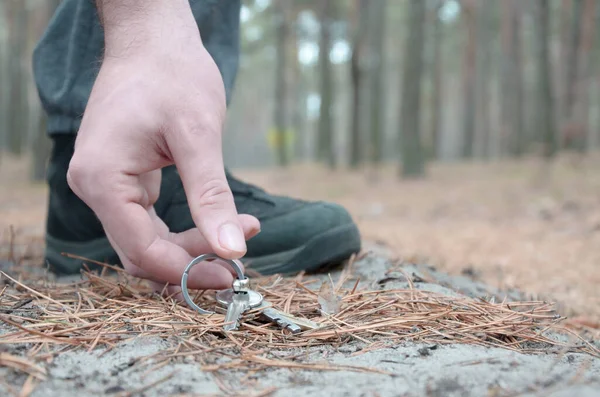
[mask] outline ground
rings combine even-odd
[[[546,174],[543,165],[533,160],[512,163],[435,165],[424,180],[400,181],[393,166],[377,172],[324,171],[313,166],[298,167],[285,171],[233,170],[238,176],[276,192],[312,199],[334,200],[346,206],[358,223],[371,254],[354,265],[365,282],[381,280],[387,270],[399,262],[409,273],[424,272],[422,287],[447,295],[462,293],[475,297],[495,295],[497,300],[547,299],[557,303],[557,311],[568,318],[561,323],[583,334],[593,343],[599,339],[600,301],[599,285],[600,241],[600,160],[592,158],[579,168],[562,161]],[[326,345],[307,349],[274,349],[270,354],[288,357],[302,353],[302,362],[354,365],[387,372],[383,374],[345,370],[271,369],[259,375],[257,387],[246,394],[237,388],[238,395],[300,395],[304,394],[352,396],[478,396],[533,395],[541,392],[550,396],[593,396],[600,385],[600,360],[592,355],[543,348],[541,353],[517,352],[498,347],[475,346],[463,343],[433,344],[399,342],[370,351],[358,340],[335,347]],[[133,365],[135,358],[166,349],[172,341],[162,338],[143,338],[124,342],[103,355],[97,350],[59,354],[42,363],[49,373],[46,380],[36,385],[32,395],[131,394],[148,387],[143,395],[207,395],[223,393],[235,383],[235,371],[209,372],[192,357],[148,371],[148,367]],[[0,230],[2,234],[2,256],[9,256],[11,248],[19,259],[40,257],[46,194],[44,184],[33,186],[22,182],[27,163],[3,159],[0,169]],[[8,382],[0,386],[18,393],[26,377],[2,367]],[[10,354],[26,354],[25,348],[9,345]],[[18,244],[7,244],[14,236]],[[252,378],[252,372],[241,375]]]
[[[17,394],[24,389],[32,396],[69,396],[92,395],[121,396],[159,396],[168,395],[191,396],[226,395],[263,396],[296,396],[301,395],[334,396],[534,396],[542,393],[548,396],[596,396],[600,381],[600,344],[596,344],[595,354],[584,353],[575,348],[579,344],[563,335],[551,333],[550,339],[566,343],[566,347],[544,343],[520,343],[518,352],[510,349],[516,346],[494,347],[455,342],[441,337],[438,343],[403,340],[390,341],[385,337],[365,341],[357,335],[337,342],[298,347],[295,337],[289,339],[290,348],[274,347],[260,353],[260,357],[271,361],[267,368],[249,368],[232,364],[252,350],[263,350],[262,346],[252,347],[257,341],[250,331],[236,333],[234,348],[174,354],[175,345],[187,337],[185,332],[175,332],[169,337],[160,337],[128,333],[128,339],[110,348],[81,349],[55,354],[63,345],[46,344],[34,353],[33,344],[7,342],[19,330],[6,326],[0,329],[0,336],[6,354],[36,361],[44,378],[37,379],[32,374],[28,385],[26,373],[33,373],[32,367],[20,372],[8,367],[0,369],[0,392]],[[504,300],[518,299],[518,293],[498,291],[464,276],[449,276],[430,267],[406,264],[395,269],[412,275],[416,290],[456,298],[465,297]],[[384,259],[387,254],[378,247],[372,247],[371,253],[352,264],[353,274],[361,278],[366,287],[373,283],[384,285],[383,290],[400,291],[410,286],[399,274],[391,275],[388,270],[394,267],[394,262]],[[14,320],[34,315],[42,309],[27,305],[11,312]],[[327,275],[337,284],[345,268]]]
[[[400,181],[396,166],[389,166],[377,173],[366,171],[352,173],[344,171],[328,172],[316,167],[298,167],[286,172],[240,171],[239,175],[271,191],[309,199],[333,200],[346,206],[355,218],[365,239],[383,244],[400,258],[411,259],[435,265],[452,274],[475,274],[487,283],[499,288],[517,288],[532,295],[557,301],[564,313],[578,317],[582,321],[600,327],[600,267],[600,158],[593,157],[579,167],[566,160],[559,161],[552,169],[551,175],[546,177],[544,164],[536,160],[513,162],[433,165],[424,180]]]

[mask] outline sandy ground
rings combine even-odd
[[[224,362],[232,358],[207,354],[199,364],[194,357],[184,357],[168,365],[152,369],[153,360],[141,363],[140,359],[168,348],[176,341],[171,340],[140,338],[123,343],[105,354],[99,349],[58,354],[46,362],[38,363],[49,370],[47,380],[33,386],[32,396],[82,396],[95,395],[118,396],[210,395],[339,396],[476,396],[597,396],[600,385],[600,359],[583,354],[561,352],[554,347],[541,354],[524,354],[500,348],[487,348],[463,344],[429,345],[411,343],[389,344],[377,350],[361,351],[364,345],[359,341],[335,347],[326,345],[305,349],[278,349],[269,352],[272,358],[298,356],[298,362],[362,367],[385,372],[381,374],[347,370],[272,369],[255,375],[234,370],[222,370],[217,373],[203,370],[203,365]],[[461,294],[488,299],[519,299],[518,291],[500,291],[465,276],[451,276],[427,266],[407,265],[404,270],[436,281],[415,284],[418,288],[446,294]],[[354,264],[354,272],[366,281],[381,279],[393,263],[385,258],[386,251],[374,246],[372,253]],[[0,366],[0,395],[17,395],[27,376]],[[12,345],[2,347],[12,354],[27,355],[27,346]],[[393,282],[385,288],[406,288],[406,282]],[[240,386],[241,381],[255,380],[253,386]],[[339,275],[339,270],[330,275],[336,281]]]
[[[250,396],[274,389],[273,396],[301,396],[305,395],[328,396],[480,396],[492,395],[501,396],[506,391],[518,391],[518,395],[533,396],[543,393],[547,396],[568,396],[595,397],[600,383],[569,384],[588,363],[583,356],[570,355],[558,361],[552,356],[533,357],[496,349],[487,349],[456,345],[430,348],[416,345],[400,345],[352,357],[351,353],[359,348],[355,346],[347,346],[342,349],[320,349],[306,352],[305,362],[327,361],[334,364],[366,366],[393,373],[393,376],[342,371],[273,370],[261,375],[256,388],[251,390],[231,387],[239,395]],[[165,381],[144,392],[144,396],[187,395],[224,395],[213,375],[202,371],[197,363],[181,362],[149,373],[128,364],[143,356],[153,354],[165,347],[166,341],[151,339],[141,339],[124,345],[99,359],[99,352],[63,355],[57,358],[51,368],[51,379],[38,386],[32,396],[65,396],[114,395],[142,388],[166,377]],[[600,364],[596,362],[581,375],[584,382],[599,376]],[[248,374],[225,373],[221,375],[221,382],[235,383],[235,376],[243,377]],[[282,355],[299,353],[284,351],[272,353]]]

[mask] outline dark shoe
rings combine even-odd
[[[253,215],[261,221],[261,232],[247,242],[247,253],[242,260],[248,268],[265,275],[277,273],[292,274],[302,271],[313,272],[340,263],[361,249],[360,234],[349,213],[341,206],[325,202],[310,202],[269,194],[256,186],[240,181],[227,172],[227,178],[233,193],[238,212]],[[66,181],[66,173],[73,150],[73,137],[56,138],[48,173],[50,192],[46,239],[46,259],[53,270],[58,273],[78,273],[83,261],[66,257],[60,254],[66,252],[97,261],[120,264],[118,257],[110,245],[96,216],[70,189]],[[179,232],[195,227],[191,217],[184,190],[176,168],[172,166],[163,169],[160,197],[155,206],[157,214],[164,220],[172,232]]]
[[[284,273],[296,273],[302,271],[312,272],[337,264],[361,250],[361,241],[359,231],[348,212],[339,205],[322,201],[312,202],[272,195],[257,187],[240,181],[227,173],[228,182],[233,192],[238,212],[252,215],[258,218],[261,224],[261,232],[247,242],[248,251],[244,258],[246,266],[263,274]]]

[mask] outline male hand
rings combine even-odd
[[[67,176],[70,187],[97,215],[128,273],[164,284],[178,285],[185,266],[198,254],[212,252],[229,259],[239,258],[246,253],[245,240],[257,234],[260,228],[258,220],[250,215],[238,215],[225,175],[222,155],[221,136],[226,110],[224,85],[217,66],[203,45],[187,0],[96,0],[105,30],[105,55],[81,124]],[[161,168],[173,164],[177,166],[185,189],[196,228],[177,234],[171,233],[152,207],[158,198],[161,180]],[[232,270],[209,261],[192,269],[188,283],[190,288],[217,289],[229,287],[233,279]]]

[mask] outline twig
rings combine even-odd
[[[139,394],[152,388],[163,382],[167,381],[175,372],[175,370],[167,375],[145,386],[139,388],[132,391],[122,393],[117,396],[121,397],[130,397]]]

